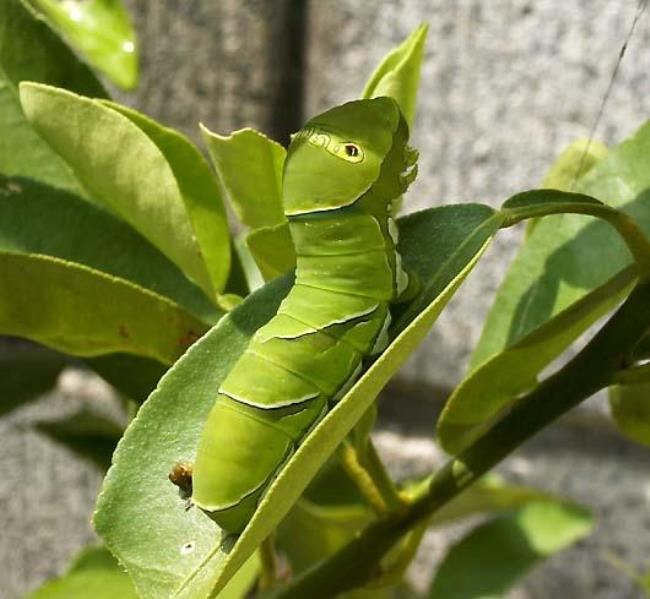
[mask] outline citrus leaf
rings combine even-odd
[[[534,566],[546,558],[568,547],[588,534],[593,528],[593,519],[585,510],[572,505],[555,502],[541,502],[528,505],[509,515],[498,518],[478,526],[452,547],[437,571],[428,595],[429,599],[496,599],[503,596],[514,584]]]
[[[437,427],[438,439],[443,448],[450,453],[456,455],[474,441],[494,422],[507,412],[520,394],[534,387],[538,381],[538,375],[587,328],[612,309],[630,293],[636,281],[636,270],[628,267],[609,281],[581,298],[521,339],[485,362],[465,378],[450,396],[439,418]]]
[[[120,0],[32,0],[64,35],[89,61],[92,65],[105,73],[114,83],[125,89],[133,89],[138,83],[138,56],[134,29],[128,13]]]
[[[119,566],[116,560],[108,550],[101,545],[91,545],[84,548],[77,553],[73,559],[67,571],[69,573],[93,569],[115,570],[119,570]]]
[[[265,281],[269,280],[293,270],[296,265],[296,258],[287,222],[276,225],[264,227],[253,230],[246,238],[246,243]]]
[[[502,284],[489,314],[479,343],[472,357],[471,369],[524,336],[591,290],[601,285],[630,263],[631,259],[629,252],[614,230],[608,224],[580,215],[567,214],[547,217],[537,225],[524,244]],[[575,191],[598,199],[631,215],[647,234],[650,229],[650,120],[634,136],[619,145],[577,182]]]
[[[619,385],[610,389],[610,404],[614,420],[621,432],[638,443],[650,446],[650,382],[630,385]]]
[[[213,306],[199,288],[192,284],[175,265],[130,227],[115,217],[68,192],[38,182],[17,178],[6,178],[0,175],[0,250],[47,255],[78,263],[114,276],[128,280],[154,292],[169,298],[199,318],[210,323],[216,322],[223,313]]]
[[[577,139],[566,147],[556,159],[544,178],[542,187],[567,191],[571,190],[578,179],[582,177],[596,164],[605,158],[608,153],[608,148],[598,141],[591,139]]]
[[[174,174],[188,214],[197,243],[211,279],[212,287],[217,293],[223,291],[230,269],[230,234],[225,209],[216,179],[207,162],[199,151],[184,135],[173,129],[165,127],[146,116],[131,109],[112,102],[104,101],[104,105],[123,114],[142,130],[163,154]]]
[[[110,276],[82,265],[47,256],[1,251],[0,256],[0,333],[24,337],[74,355],[91,356],[115,352],[126,352],[152,358],[166,364],[174,362],[206,329],[205,325],[169,300],[125,280]]]
[[[295,266],[295,253],[286,222],[282,202],[282,171],[287,151],[280,145],[255,129],[245,128],[224,137],[200,126],[223,190],[240,221],[251,230],[246,241],[257,266],[267,281],[287,272]]]
[[[21,175],[44,181],[53,185],[81,192],[81,188],[67,165],[33,130],[24,115],[18,97],[18,86],[21,81],[30,80],[61,86],[84,94],[106,96],[105,90],[86,65],[80,62],[69,48],[23,0],[0,0],[0,112],[0,171],[10,175]]]
[[[260,132],[250,128],[241,129],[226,136],[219,135],[201,125],[202,133],[225,193],[240,221],[252,229],[280,224],[286,221],[282,205],[282,172],[286,151],[283,147]]]
[[[362,98],[372,98],[382,96],[390,96],[397,101],[408,124],[412,124],[415,112],[417,92],[419,84],[421,62],[429,26],[424,22],[412,32],[400,45],[389,52],[378,66],[371,76],[362,94]]]
[[[140,599],[127,573],[120,568],[117,561],[104,546],[89,546],[80,551],[75,557],[66,574],[44,585],[29,595],[24,599],[86,599],[90,597],[101,599]],[[230,582],[220,595],[218,599],[245,599],[260,571],[259,556],[255,554],[244,566]]]
[[[507,484],[498,474],[488,474],[448,503],[435,513],[430,522],[433,526],[445,525],[474,515],[506,511],[526,505],[530,503],[554,499],[551,495],[538,489],[519,485]]]
[[[400,220],[401,250],[405,263],[419,275],[423,291],[411,305],[404,308],[392,332],[395,340],[335,408],[318,424],[269,489],[245,532],[238,538],[221,538],[214,523],[197,510],[183,511],[182,501],[166,477],[176,462],[193,460],[205,419],[214,401],[216,389],[248,344],[253,333],[272,317],[291,284],[289,277],[277,279],[260,289],[227,315],[164,376],[157,389],[140,410],[119,445],[98,501],[94,525],[113,553],[125,564],[143,597],[176,596],[194,598],[217,593],[277,525],[334,449],[368,408],[387,381],[427,333],[440,311],[466,276],[501,223],[501,217],[484,205],[459,205],[428,210]],[[180,552],[191,541],[193,552]]]
[[[577,139],[566,147],[558,156],[544,177],[541,187],[572,192],[577,181],[583,176],[596,164],[607,156],[608,148],[598,141],[590,139]],[[532,219],[527,222],[526,229],[526,236],[530,235],[532,231],[540,219]]]
[[[64,90],[33,83],[22,83],[20,87],[21,101],[26,114],[33,127],[72,168],[75,174],[96,201],[129,223],[172,261],[211,298],[215,298],[214,290],[188,215],[182,190],[171,166],[163,153],[144,131],[122,114],[99,101],[83,97]]]
[[[630,252],[617,233],[608,223],[579,214],[558,214],[544,219],[535,226],[508,272],[487,318],[480,341],[472,356],[469,373],[451,397],[438,423],[438,431],[443,448],[456,454],[511,406],[518,394],[532,387],[543,368],[564,351],[591,323],[611,309],[627,294],[634,279],[633,271],[624,269],[632,262]],[[533,216],[546,200],[557,201],[555,208],[599,207],[593,197],[632,216],[647,234],[650,228],[650,121],[631,138],[614,149],[577,182],[576,190],[592,198],[555,191],[537,191],[519,195],[506,204],[506,213],[520,217]]]
[[[361,496],[357,488],[341,467],[339,460],[331,458],[324,465],[306,489],[303,495],[295,504],[277,530],[276,541],[281,550],[288,557],[293,575],[300,573],[340,548],[359,531],[375,519],[375,515]]]
[[[108,213],[69,193],[38,182],[20,178],[7,178],[0,175],[0,250],[47,255],[78,263],[132,282],[171,299],[204,322],[214,323],[224,314],[208,301],[205,295],[183,275],[177,267],[130,227]],[[134,355],[112,354],[86,358],[86,363],[117,389],[140,403],[148,396],[166,369],[160,362]],[[29,377],[16,378],[18,364],[12,365],[12,376],[1,377],[10,384],[15,380],[14,388],[29,391],[40,379],[39,363],[35,363]],[[53,356],[58,355],[41,347],[41,353]],[[2,408],[13,405],[8,397]]]
[[[122,599],[140,599],[132,583],[127,574],[116,570],[92,569],[79,572],[71,573],[46,584],[39,589],[27,595],[25,599],[86,599],[91,596],[95,599],[114,599],[118,597]]]
[[[127,568],[142,597],[170,597],[183,580],[220,541],[219,529],[197,509],[184,511],[184,503],[167,477],[172,467],[178,462],[192,460],[204,422],[215,398],[215,391],[248,343],[255,330],[272,317],[291,284],[290,279],[282,278],[274,281],[252,295],[219,322],[208,335],[194,345],[162,378],[157,388],[143,405],[127,430],[114,455],[114,465],[108,472],[98,501],[94,521],[95,527],[109,548]]]
[[[63,575],[46,583],[38,589],[27,595],[25,599],[85,599],[89,597],[100,599],[113,599],[118,596],[122,599],[139,599],[135,589],[127,574],[121,570],[115,558],[103,546],[89,546],[80,551],[75,557],[67,572]]]

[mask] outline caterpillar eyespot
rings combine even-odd
[[[347,155],[351,157],[355,157],[359,155],[360,151],[358,147],[354,144],[346,144],[345,147],[345,151]]]
[[[346,392],[360,375],[364,358],[383,349],[387,342],[391,303],[398,300],[407,280],[397,249],[397,230],[387,209],[405,187],[403,174],[413,165],[414,153],[407,148],[408,128],[396,102],[388,97],[355,101],[332,109],[311,120],[291,139],[283,174],[283,202],[297,256],[295,283],[274,317],[251,338],[250,344],[223,381],[202,433],[193,472],[184,463],[177,466],[169,477],[181,490],[191,488],[192,502],[230,533],[242,532],[266,489],[312,428]]]

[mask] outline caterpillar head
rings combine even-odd
[[[358,202],[371,211],[385,211],[388,204],[406,190],[416,175],[417,152],[408,146],[408,128],[396,101],[387,96],[373,99],[358,100],[336,107],[313,118],[292,138],[284,168],[283,195],[285,214],[290,216],[335,210]]]

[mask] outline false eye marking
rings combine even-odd
[[[357,163],[362,161],[364,157],[361,147],[357,144],[350,142],[344,144],[343,149],[344,154],[345,154],[344,158],[348,161],[353,163]]]
[[[293,137],[293,139],[304,139],[311,145],[325,149],[330,154],[346,161],[354,164],[362,162],[365,157],[364,151],[360,145],[356,143],[342,138],[334,133],[328,132],[318,128],[309,127],[302,130]]]
[[[364,153],[360,145],[350,141],[346,141],[342,142],[338,141],[335,143],[328,144],[330,145],[324,148],[330,153],[337,157],[354,164],[362,162],[364,158]]]

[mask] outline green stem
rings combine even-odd
[[[404,574],[414,558],[430,523],[428,518],[412,529],[405,535],[404,540],[397,551],[392,550],[390,554],[390,563],[383,565],[379,576],[369,581],[368,588],[383,588],[395,585],[403,578]]]
[[[388,473],[371,439],[368,439],[366,449],[364,464],[373,481],[387,506],[392,511],[405,509],[407,503],[407,499],[401,495],[393,480]]]
[[[363,459],[359,454],[353,443],[346,439],[342,442],[337,452],[343,468],[356,485],[366,502],[371,506],[378,516],[383,517],[395,510],[401,508],[405,505],[387,474],[369,439],[366,446],[373,449],[367,452],[368,458],[372,455],[372,459]]]
[[[451,460],[433,476],[429,485],[422,490],[405,512],[394,513],[370,526],[336,553],[295,579],[271,596],[275,599],[296,599],[306,597],[313,599],[327,599],[354,588],[364,585],[381,574],[380,562],[389,550],[409,531],[424,521],[502,460],[528,439],[597,391],[612,383],[625,355],[633,349],[650,325],[650,282],[644,281],[637,285],[625,302],[586,346],[565,366],[520,399],[513,409],[459,456]]]
[[[278,560],[275,545],[275,535],[271,534],[260,544],[260,554],[261,570],[259,582],[259,588],[263,591],[272,588],[278,581]]]

